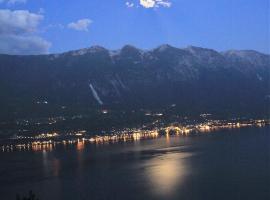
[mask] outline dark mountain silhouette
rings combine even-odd
[[[144,50],[128,45],[119,50],[111,51],[99,46],[95,46],[88,48],[59,54],[28,56],[0,55],[0,102],[1,118],[16,118],[32,116],[36,117],[53,116],[69,113],[85,113],[104,108],[118,110],[136,110],[140,109],[157,110],[173,105],[178,113],[187,113],[196,114],[205,112],[225,114],[231,113],[240,114],[260,114],[265,115],[269,114],[270,96],[270,56],[254,51],[249,50],[239,51],[233,50],[221,53],[214,50],[190,46],[182,49],[176,48],[169,45],[163,45],[151,50]]]

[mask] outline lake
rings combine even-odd
[[[40,200],[113,200],[154,199],[205,200],[270,200],[270,127],[264,128],[247,128],[232,130],[226,130],[194,136],[181,136],[161,137],[157,139],[141,140],[131,142],[121,142],[113,144],[90,144],[86,145],[78,144],[67,147],[60,146],[50,151],[37,151],[5,152],[0,153],[0,200],[16,200],[16,193],[27,194],[29,190],[33,190]]]

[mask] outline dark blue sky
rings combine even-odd
[[[18,26],[21,18],[10,17],[17,10],[29,11],[28,15],[34,14],[41,16],[32,27],[35,31],[28,31],[27,26],[21,34],[16,31],[7,31],[3,34],[0,27],[0,42],[3,35],[9,39],[12,46],[8,43],[6,38],[2,39],[5,43],[5,47],[0,47],[0,51],[9,53],[10,48],[16,48],[17,41],[12,41],[11,35],[18,37],[25,42],[25,37],[31,38],[35,38],[34,46],[38,52],[39,45],[37,40],[45,45],[42,54],[46,51],[53,52],[61,52],[73,49],[77,49],[94,45],[101,45],[111,49],[117,49],[126,44],[130,44],[142,48],[148,49],[166,43],[179,47],[183,47],[190,45],[212,48],[221,51],[232,49],[252,49],[267,53],[269,53],[270,39],[269,40],[270,19],[269,0],[166,0],[144,0],[145,2],[138,0],[78,0],[74,1],[60,0],[0,0],[0,6],[1,10],[9,10],[9,14],[2,12],[2,19],[7,15],[11,18],[10,19],[0,20],[0,24],[13,23],[9,21],[19,20],[11,27]],[[17,52],[24,51],[24,45],[18,47],[18,51],[12,51]],[[10,30],[10,26],[5,29]]]

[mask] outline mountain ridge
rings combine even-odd
[[[231,52],[247,52],[261,54],[266,56],[270,56],[270,54],[261,52],[256,50],[248,49],[231,49],[223,51],[218,51],[214,49],[205,47],[201,47],[192,45],[189,45],[185,47],[178,47],[168,44],[163,44],[159,45],[156,47],[147,49],[139,48],[133,45],[129,44],[128,44],[118,49],[110,49],[100,45],[95,45],[88,47],[77,49],[65,51],[64,52],[54,53],[29,55],[9,54],[0,53],[0,55],[15,56],[21,56],[25,57],[30,56],[58,56],[64,54],[75,52],[85,51],[90,50],[96,49],[97,50],[105,50],[111,52],[119,52],[123,49],[128,47],[136,49],[142,52],[148,52],[156,50],[162,48],[172,48],[182,50],[187,50],[191,48],[194,48],[204,50],[208,50],[216,52],[223,55],[224,54]]]
[[[77,113],[87,110],[107,108],[119,110],[160,109],[176,104],[179,113],[197,113],[206,112],[229,113],[261,113],[268,114],[270,89],[270,56],[254,51],[238,51],[219,52],[209,49],[191,46],[181,49],[166,44],[150,50],[142,50],[130,45],[126,45],[119,50],[111,50],[98,46],[57,54],[27,56],[5,55],[0,55],[0,88],[2,92],[0,96],[0,103],[3,117],[9,115],[15,117],[34,114],[29,112],[35,106],[37,116],[50,115],[59,115],[66,112],[62,107],[69,108],[69,112]],[[47,102],[46,106],[37,104],[37,102]]]

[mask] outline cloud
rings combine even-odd
[[[140,0],[140,5],[144,7],[145,8],[154,8],[163,7],[167,7],[167,8],[171,7],[172,3],[168,0]]]
[[[23,55],[29,55],[44,54],[48,53],[48,49],[51,47],[51,43],[38,36],[29,36],[9,35],[0,35],[0,44],[1,42],[0,49],[0,53],[3,54]]]
[[[126,6],[129,8],[131,8],[135,6],[135,4],[131,2],[126,2]]]
[[[146,8],[153,8],[154,7],[156,3],[155,0],[140,0],[140,5],[141,5]]]
[[[28,0],[0,0],[0,3],[5,3],[3,2],[10,4],[24,3],[28,2],[26,1]]]
[[[156,0],[156,5],[157,7],[161,6],[169,8],[171,7],[172,3],[166,0],[167,1],[163,0]]]
[[[30,13],[29,11],[25,10],[17,10],[13,11],[9,10],[0,10],[0,34],[13,34],[26,33],[35,32],[41,20],[43,20],[43,16],[39,14]]]
[[[92,22],[92,20],[85,18],[87,19],[81,19],[76,22],[72,22],[68,24],[68,28],[73,29],[77,31],[86,31],[90,30],[88,29],[90,25]]]
[[[47,53],[51,45],[48,41],[38,36],[37,35],[39,25],[43,19],[43,15],[32,13],[27,10],[17,10],[13,11],[6,9],[4,10],[0,10],[0,53],[9,54],[36,54]]]

